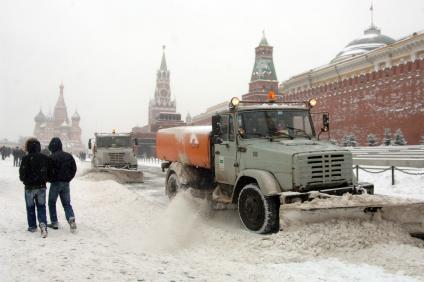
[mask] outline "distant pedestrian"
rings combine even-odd
[[[13,166],[19,166],[19,156],[20,152],[19,151],[19,147],[15,147],[17,148],[13,149],[12,153],[13,157]]]
[[[41,148],[40,143],[37,139],[31,138],[27,140],[25,147],[28,155],[24,156],[21,163],[19,171],[20,180],[25,184],[25,197],[28,226],[28,231],[35,232],[37,228],[36,221],[36,213],[35,209],[37,208],[37,215],[42,238],[47,238],[46,198],[46,182],[49,181],[52,174],[52,164],[50,159],[40,153]]]
[[[0,152],[2,160],[4,160],[6,157],[7,152],[7,148],[4,146],[3,146],[0,148]]]
[[[47,226],[54,229],[58,229],[59,226],[58,221],[56,207],[57,198],[60,197],[62,205],[64,209],[66,218],[70,226],[72,233],[75,233],[77,228],[73,209],[71,205],[70,190],[70,182],[74,177],[76,173],[76,164],[72,155],[62,150],[62,143],[59,138],[55,137],[51,141],[48,147],[52,154],[50,155],[53,165],[53,174],[49,192],[49,196],[48,203],[51,223]]]
[[[86,153],[82,151],[79,153],[79,158],[81,161],[85,161],[86,159]]]
[[[21,163],[24,156],[25,156],[26,152],[20,148],[19,147],[18,155],[18,159],[19,167]]]

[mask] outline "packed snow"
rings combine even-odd
[[[146,183],[123,185],[107,177],[82,173],[89,163],[79,163],[79,174],[71,183],[71,195],[78,226],[78,234],[71,234],[59,202],[58,207],[60,226],[59,230],[49,230],[49,237],[43,240],[38,233],[27,233],[23,185],[18,178],[18,169],[12,166],[12,159],[0,160],[0,204],[2,216],[0,223],[0,278],[4,281],[238,281],[424,281],[424,241],[410,237],[407,232],[395,224],[383,221],[363,221],[359,220],[339,221],[334,220],[317,224],[310,224],[269,235],[257,235],[243,229],[235,210],[210,210],[208,204],[185,193],[179,193],[171,203],[164,195],[164,174],[155,165],[143,166]],[[375,180],[378,193],[402,195],[424,199],[424,182],[422,176],[398,175],[396,186],[392,187],[389,178],[362,173],[363,180]]]

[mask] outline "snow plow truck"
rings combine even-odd
[[[111,133],[95,133],[95,139],[89,139],[88,148],[92,150],[92,156],[90,172],[108,173],[114,176],[118,182],[127,183],[138,183],[143,182],[143,173],[138,168],[137,159],[135,153],[135,146],[137,146],[137,139],[133,139],[131,133],[116,133],[114,129]]]
[[[396,221],[408,226],[410,233],[419,234],[424,230],[424,203],[406,203],[401,200],[374,195],[374,186],[370,183],[357,183],[353,170],[352,154],[349,150],[319,139],[320,134],[329,131],[329,113],[322,113],[323,123],[321,131],[316,134],[310,109],[318,102],[314,99],[304,102],[275,103],[275,95],[270,94],[270,101],[263,103],[252,101],[240,101],[237,97],[232,98],[227,110],[217,113],[211,117],[211,126],[194,126],[167,128],[158,131],[156,149],[158,158],[163,160],[162,171],[166,170],[165,191],[169,198],[173,198],[179,191],[189,188],[192,193],[216,203],[235,206],[243,224],[247,229],[260,234],[274,232],[284,228],[287,222],[302,221],[307,217],[313,222],[323,220],[331,213],[338,218],[345,216],[349,218],[355,214],[361,217],[373,217],[378,212],[384,219]]]

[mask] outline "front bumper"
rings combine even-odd
[[[280,204],[289,204],[297,202],[301,202],[310,201],[316,198],[324,198],[329,195],[333,195],[340,196],[347,193],[354,194],[374,194],[374,185],[370,183],[364,182],[344,187],[325,189],[318,190],[314,191],[302,192],[295,192],[291,191],[287,192],[283,192],[280,196]]]
[[[101,168],[112,168],[121,169],[136,170],[138,169],[138,165],[136,163],[135,165],[128,163],[124,163],[122,164],[109,164],[99,165],[96,167]]]

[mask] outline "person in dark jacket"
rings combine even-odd
[[[70,226],[72,233],[76,232],[76,227],[74,211],[71,205],[70,192],[70,182],[74,177],[76,173],[76,164],[72,155],[62,150],[62,143],[60,139],[56,137],[53,137],[48,147],[52,154],[50,155],[53,165],[53,172],[49,194],[48,204],[51,223],[47,226],[57,230],[59,226],[58,221],[56,207],[57,198],[60,196],[61,202],[65,212],[66,219]]]
[[[49,181],[52,175],[52,164],[50,159],[40,153],[41,148],[40,143],[36,138],[29,138],[26,143],[25,148],[28,153],[29,154],[23,157],[19,170],[20,180],[25,184],[25,196],[27,216],[28,226],[28,231],[35,232],[37,228],[36,221],[36,215],[35,208],[37,208],[37,215],[42,238],[47,237],[46,199],[46,182]]]
[[[19,157],[20,151],[19,147],[16,147],[16,148],[12,150],[13,160],[13,166],[19,166]]]

